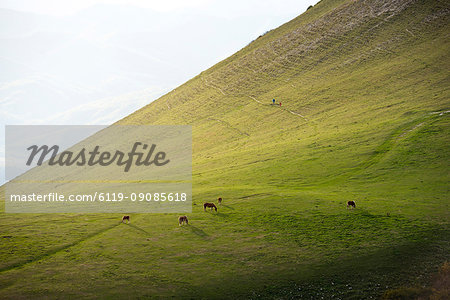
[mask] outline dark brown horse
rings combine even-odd
[[[122,221],[123,224],[126,220],[128,224],[130,221],[130,216],[123,216]]]
[[[220,196],[218,199],[218,204],[221,204],[222,202],[222,198]]]
[[[217,208],[215,204],[213,203],[204,203],[204,210],[205,212],[207,207],[209,207],[212,211],[213,207],[217,213]]]
[[[347,208],[352,207],[352,208],[356,208],[356,204],[355,201],[348,201],[347,204]]]
[[[178,219],[179,223],[179,226],[184,225],[184,224],[188,225],[188,220],[187,216],[180,216]]]

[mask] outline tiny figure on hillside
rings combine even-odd
[[[280,101],[279,104],[280,108],[282,105],[282,103]]]
[[[275,98],[273,98],[272,103],[274,106],[275,102]]]

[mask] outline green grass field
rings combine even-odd
[[[430,285],[431,276],[449,258],[450,82],[450,4],[446,1],[363,1],[323,0],[299,17],[257,39],[232,56],[119,122],[123,124],[189,124],[193,126],[193,212],[188,214],[190,225],[178,227],[177,214],[132,214],[130,224],[120,224],[121,214],[0,214],[0,298],[22,299],[37,298],[241,298],[367,299],[378,298],[387,290],[399,287],[420,287]],[[221,196],[224,200],[217,213],[203,211],[202,203]],[[346,209],[347,200],[356,200],[356,209]],[[273,97],[283,106],[270,104]]]

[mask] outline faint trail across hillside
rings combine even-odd
[[[397,139],[399,139],[406,135],[410,132],[414,130],[423,125],[424,125],[425,122],[421,122],[423,123],[420,123],[416,125],[410,129],[405,131],[400,135],[399,135]]]
[[[249,95],[249,97],[258,103],[264,105],[269,105],[271,104],[266,104],[258,100],[254,97]]]
[[[300,114],[292,111],[288,110],[290,113],[298,116],[306,120],[307,120],[307,118]]]
[[[225,121],[218,119],[209,117],[206,119],[216,121],[221,123],[223,124],[227,127],[243,135],[250,136],[247,132],[241,131],[241,130],[237,128],[232,126],[232,125]]]
[[[309,185],[318,187],[321,184],[330,183],[334,183],[349,179],[381,161],[404,136],[412,132],[418,128],[426,125],[431,123],[438,118],[442,116],[450,111],[438,111],[429,113],[428,116],[423,116],[415,120],[406,123],[400,126],[393,130],[389,136],[379,146],[374,149],[374,154],[364,161],[355,167],[348,170],[340,175],[333,178],[310,184],[305,185]]]
[[[202,77],[202,80],[206,86],[213,88],[219,91],[224,95],[226,95],[226,94],[223,90],[218,87],[212,85],[208,83],[208,81]]]
[[[447,113],[450,113],[450,110],[446,110],[448,111],[437,111],[429,113],[431,114],[439,114],[439,116],[441,116]]]
[[[292,114],[302,118],[306,120],[308,119],[302,115],[298,113],[285,108],[281,106],[279,108]],[[273,106],[275,105],[271,104],[264,103],[260,101],[253,96],[249,95],[249,97],[258,103],[262,105]],[[275,106],[277,106],[276,103]]]
[[[227,95],[222,89],[209,83],[206,79],[202,77],[201,79],[207,87],[209,87],[217,90],[223,94],[225,96]],[[283,110],[289,112],[289,113],[302,118],[305,120],[307,120],[307,118],[299,113],[292,111],[284,107],[279,107]],[[262,102],[257,99],[253,96],[249,95],[247,96],[256,102],[261,105],[264,105],[271,106],[272,104]],[[231,125],[227,123],[230,127]],[[291,85],[294,87],[292,84]]]

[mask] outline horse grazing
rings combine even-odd
[[[122,221],[123,224],[126,220],[128,224],[130,221],[130,216],[123,216]]]
[[[222,198],[220,196],[218,199],[218,204],[221,204],[222,202]]]
[[[348,201],[347,204],[347,208],[352,207],[352,208],[356,208],[356,204],[355,201]]]
[[[217,208],[215,204],[213,203],[204,203],[204,210],[205,212],[207,207],[209,207],[212,211],[213,207],[217,213]]]
[[[181,216],[178,218],[179,226],[186,224],[187,226],[188,224],[188,220],[187,216]]]

